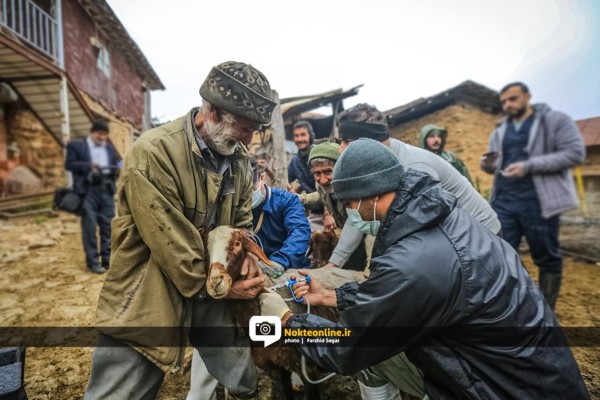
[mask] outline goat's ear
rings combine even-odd
[[[273,266],[274,264],[270,261],[266,255],[257,243],[252,240],[242,232],[241,233],[243,246],[246,251],[251,253],[255,255],[262,261],[268,265]]]

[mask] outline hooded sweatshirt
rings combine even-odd
[[[472,184],[472,180],[468,171],[468,169],[462,160],[453,152],[444,150],[446,143],[448,134],[446,130],[439,126],[434,124],[428,124],[421,129],[419,141],[419,147],[435,153],[451,164],[456,169]],[[439,151],[433,151],[426,146],[426,139],[428,135],[435,131],[441,132],[441,145]]]

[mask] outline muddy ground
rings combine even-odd
[[[89,326],[93,325],[95,305],[104,277],[85,272],[84,256],[81,245],[78,219],[61,214],[58,218],[17,221],[10,223],[0,221],[0,318],[2,326]],[[30,399],[78,399],[82,397],[90,370],[92,348],[65,348],[46,347],[42,348],[28,348],[25,377],[26,389]],[[557,308],[557,314],[562,326],[600,327],[600,265],[566,257],[564,280]],[[600,398],[600,348],[586,346],[572,348],[593,398]],[[357,387],[349,378],[340,377],[321,385],[327,399],[360,399]],[[189,372],[182,375],[167,375],[158,399],[184,399],[189,386]],[[262,373],[260,386],[263,391],[261,399],[271,398],[271,385],[267,374]],[[524,259],[533,278],[537,280],[537,269],[533,268],[529,256],[525,254]],[[581,232],[574,230],[564,240],[575,240]]]

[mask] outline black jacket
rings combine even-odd
[[[287,327],[349,327],[352,334],[347,346],[300,347],[301,351],[325,369],[347,374],[375,365],[403,351],[424,373],[426,391],[432,399],[585,399],[589,396],[573,356],[548,305],[522,265],[518,254],[505,242],[455,206],[457,200],[428,175],[408,169],[401,176],[400,187],[383,221],[374,245],[370,276],[363,284],[349,283],[337,289],[338,308],[341,312],[337,324],[312,315],[294,315],[288,320]]]
[[[85,138],[83,139],[77,139],[70,141],[67,145],[65,168],[73,174],[73,189],[80,194],[86,194],[89,188],[88,176],[92,170],[92,164],[90,151]],[[117,167],[117,152],[109,141],[106,145],[108,156],[109,167]],[[114,183],[114,179],[109,189],[113,193],[115,192]]]

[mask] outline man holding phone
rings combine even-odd
[[[517,250],[522,236],[526,237],[534,261],[540,271],[539,286],[550,306],[554,310],[562,278],[562,258],[559,247],[559,216],[561,212],[579,206],[570,169],[585,159],[585,149],[581,135],[572,119],[564,113],[552,110],[545,104],[529,105],[531,95],[527,86],[519,82],[507,84],[500,92],[500,98],[505,115],[491,135],[488,152],[482,156],[481,170],[494,175],[491,203],[501,222],[503,238]]]

